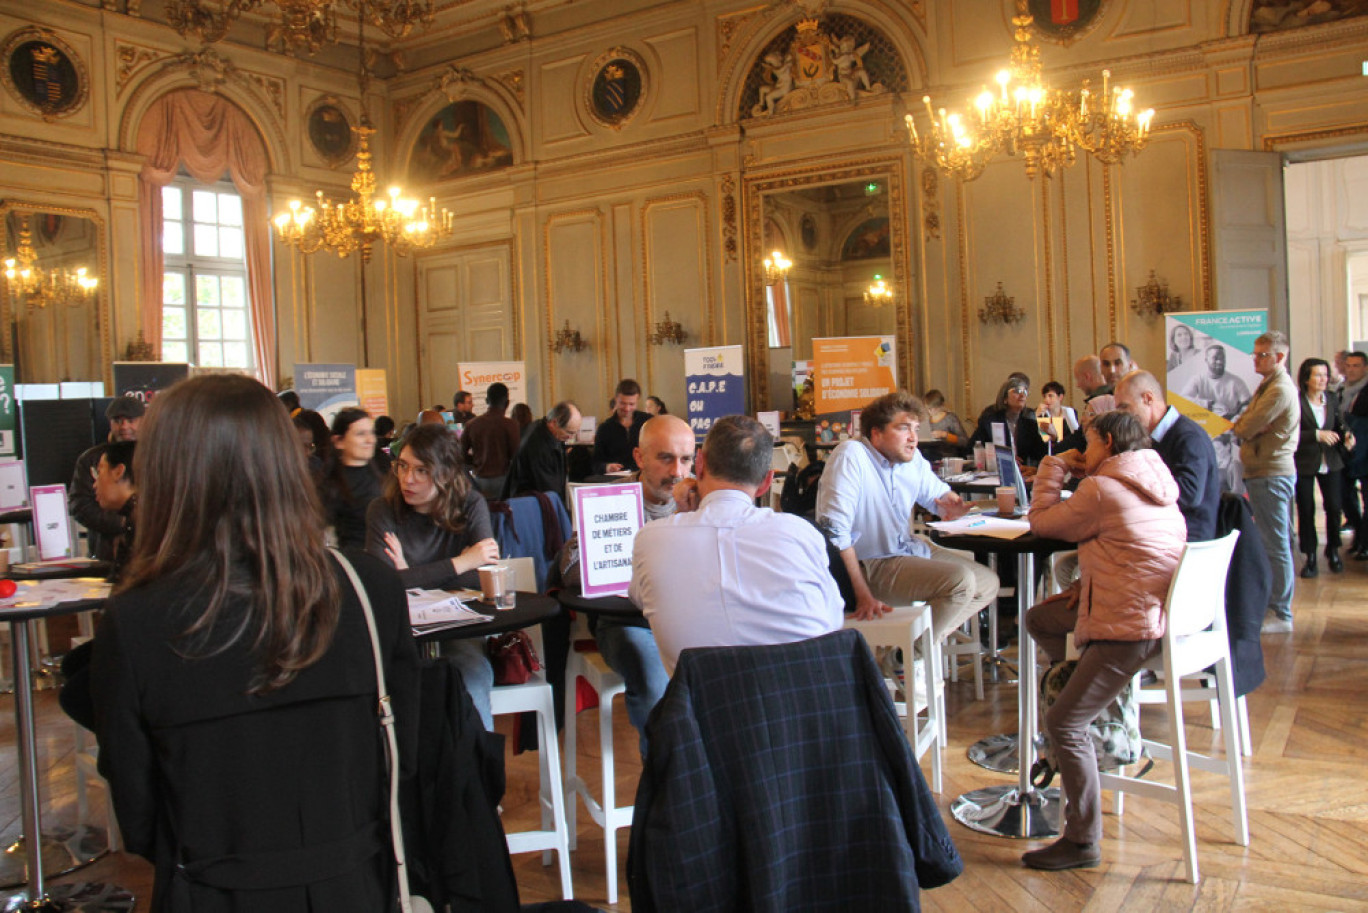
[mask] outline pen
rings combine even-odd
[[[986,525],[986,520],[980,519],[967,524],[968,528],[972,528],[981,526]]]

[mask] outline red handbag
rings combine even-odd
[[[513,631],[490,638],[487,643],[487,651],[493,669],[495,685],[516,685],[525,684],[530,678],[533,672],[542,669],[530,635],[523,631]]]

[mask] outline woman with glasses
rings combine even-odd
[[[991,447],[994,443],[993,424],[1004,424],[1019,461],[1025,464],[1034,465],[1047,455],[1047,448],[1040,435],[1034,412],[1027,407],[1030,381],[1024,374],[1014,373],[1008,377],[1000,389],[994,405],[984,410],[979,419],[976,431],[971,440],[971,445],[982,442]]]
[[[291,420],[270,390],[245,375],[205,375],[182,382],[157,396],[147,415],[134,456],[138,486],[138,524],[129,567],[110,601],[94,643],[91,676],[101,772],[109,782],[125,847],[155,864],[152,912],[215,911],[222,913],[372,913],[393,908],[396,896],[395,863],[390,849],[387,774],[376,711],[378,697],[372,645],[359,594],[363,590],[372,607],[406,775],[416,770],[418,663],[402,586],[391,568],[358,551],[349,556],[361,583],[360,592],[325,548],[322,515]]]
[[[456,437],[442,424],[425,424],[417,427],[403,440],[382,497],[370,503],[366,516],[366,551],[396,568],[405,587],[430,589],[479,588],[478,567],[499,560],[486,501],[473,485],[460,458]],[[443,653],[459,671],[487,730],[492,728],[489,694],[494,674],[485,653],[483,639],[450,640],[443,644]]]

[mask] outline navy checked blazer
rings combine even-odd
[[[628,865],[632,910],[698,913],[729,911],[916,911],[919,890],[949,883],[964,867],[909,747],[885,685],[859,632],[845,630],[787,645],[683,650],[669,687],[647,722],[648,752],[635,803]]]

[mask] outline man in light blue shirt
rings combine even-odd
[[[672,674],[680,651],[691,647],[773,645],[808,639],[842,628],[845,607],[829,570],[825,543],[820,533],[802,518],[754,506],[754,499],[772,480],[773,437],[754,419],[733,414],[714,422],[696,462],[697,480],[684,480],[674,493],[678,513],[646,525],[636,535],[633,552],[633,574],[629,596],[642,609],[651,626],[665,669]]]
[[[964,515],[968,506],[937,477],[917,448],[917,425],[922,403],[902,390],[877,398],[861,414],[862,438],[841,443],[829,457],[821,481],[816,510],[817,522],[840,553],[857,597],[856,619],[878,618],[892,609],[921,599],[931,604],[934,634],[938,640],[995,600],[999,585],[997,575],[958,552],[936,546],[908,531],[917,504],[947,520]]]

